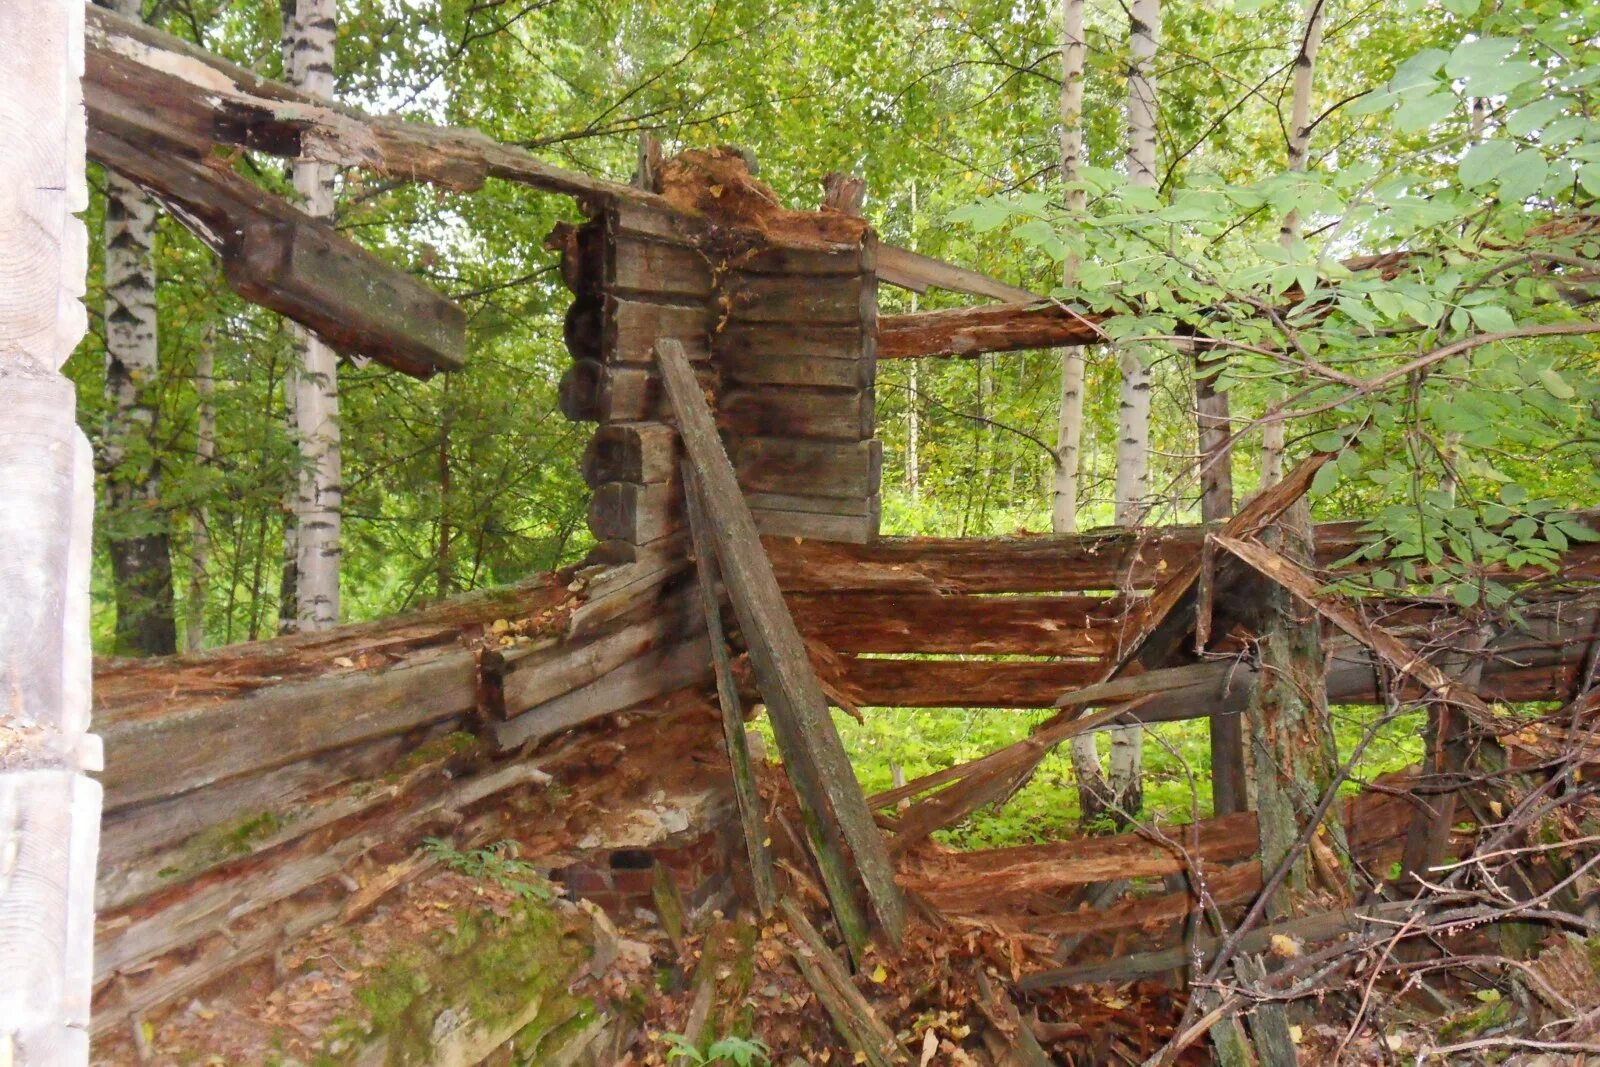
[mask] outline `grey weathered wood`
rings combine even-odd
[[[656,351],[687,454],[704,489],[711,537],[788,770],[816,830],[836,830],[853,853],[860,881],[886,935],[897,943],[904,925],[903,906],[884,843],[851,770],[803,641],[785,605],[729,460],[719,440],[712,415],[678,344],[663,340]],[[835,910],[850,909],[835,889]]]
[[[670,481],[677,467],[677,435],[670,427],[660,423],[613,423],[599,427],[586,447],[581,466],[586,483],[592,487],[612,481],[654,483]]]
[[[870,519],[875,523],[881,512],[881,497],[876,495],[864,498],[854,497],[831,497],[784,493],[748,492],[744,493],[747,502],[757,517],[759,528],[763,514],[793,512],[811,515],[852,517]]]
[[[997,280],[982,273],[915,252],[880,244],[877,257],[877,276],[882,281],[920,293],[931,287],[950,291],[990,297],[1006,303],[1034,303],[1042,298],[1028,290]]]
[[[882,445],[876,439],[838,442],[776,437],[732,437],[727,450],[741,486],[745,491],[781,493],[825,497],[864,498],[877,494],[881,479]]]
[[[567,693],[493,727],[495,740],[503,750],[542,740],[582,724],[708,680],[712,672],[708,642],[703,636],[668,648],[653,649],[579,689]]]
[[[504,715],[513,717],[590,683],[656,648],[682,643],[699,629],[700,609],[691,597],[681,593],[653,602],[641,598],[642,607],[632,614],[644,616],[624,623],[581,643],[563,641],[520,654],[515,650],[504,655],[502,682]]]
[[[743,322],[780,323],[827,323],[859,326],[865,318],[875,313],[876,288],[870,275],[810,278],[805,285],[796,285],[787,277],[734,273],[723,282],[716,299],[728,315]]]
[[[600,339],[602,357],[606,363],[653,367],[652,346],[658,337],[672,337],[681,341],[691,362],[702,363],[710,359],[709,314],[703,302],[689,306],[656,302],[652,300],[631,300],[609,293],[604,300]]]
[[[876,513],[865,515],[842,515],[821,512],[764,508],[759,510],[752,509],[760,535],[766,537],[860,544],[868,543],[878,535],[879,517]]]
[[[871,390],[818,389],[791,385],[782,387],[747,387],[726,389],[718,399],[718,425],[736,438],[761,437],[828,439],[853,442],[872,438],[875,430],[875,397]]]
[[[0,747],[0,1059],[26,1067],[87,1063],[95,858],[102,789],[78,772],[98,769],[98,748],[89,730],[89,591],[93,478],[89,447],[75,425],[73,388],[59,371],[84,334],[88,243],[83,223],[73,216],[88,207],[80,84],[83,60],[82,5],[44,0],[7,0],[0,16],[0,128],[8,132],[0,165],[0,235],[5,281],[0,287],[0,402],[7,413],[0,435],[0,528],[6,542],[6,563],[0,570]]]
[[[609,292],[647,294],[652,301],[674,299],[692,306],[703,322],[705,317],[704,300],[712,293],[712,277],[710,265],[702,254],[694,248],[609,232],[605,269],[606,288]]]
[[[675,481],[650,484],[626,482],[610,482],[595,489],[591,497],[588,512],[588,526],[598,540],[619,539],[642,544],[667,536],[680,527],[683,521],[682,486]]]
[[[725,380],[732,384],[756,386],[808,386],[855,390],[871,389],[875,378],[874,363],[856,356],[814,355],[803,352],[783,352],[778,346],[765,350],[740,345],[724,344],[719,339],[715,344],[717,364]]]
[[[386,670],[354,672],[306,682],[275,685],[234,699],[197,703],[163,715],[109,718],[103,731],[108,761],[103,778],[109,806],[114,808],[183,792],[240,775],[267,770],[368,739],[392,734],[472,711],[477,678],[471,651],[453,649],[423,655]]]
[[[265,193],[232,172],[182,158],[155,154],[98,131],[89,140],[91,155],[159,197],[179,219],[222,257],[226,281],[240,296],[299,321],[340,351],[370,358],[413,376],[425,378],[438,371],[457,369],[465,364],[465,312],[409,274],[387,264],[339,234],[328,225]]]
[[[763,809],[746,737],[744,718],[722,622],[718,588],[721,578],[707,527],[709,522],[692,467],[686,461],[682,472],[697,574],[697,585],[714,667],[724,735],[757,905],[762,915],[769,915],[777,899]]]

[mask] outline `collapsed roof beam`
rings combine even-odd
[[[459,191],[476,190],[489,176],[575,197],[593,211],[612,201],[647,203],[668,211],[682,211],[652,191],[570,171],[541,161],[524,149],[498,143],[476,130],[438,127],[389,117],[375,117],[260,76],[181,39],[91,4],[86,9],[86,69],[84,88],[91,126],[136,144],[152,142],[201,160],[218,145],[354,167],[402,180],[425,181]],[[892,246],[879,249],[879,275],[884,282],[921,293],[933,287],[1011,302],[1038,300],[1037,295],[975,271]]]

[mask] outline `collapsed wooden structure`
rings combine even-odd
[[[593,777],[593,748],[671,735],[682,753],[727,751],[737,773],[706,775],[649,750],[680,814],[641,834],[591,838],[585,850],[654,845],[738,807],[750,866],[762,870],[759,799],[741,771],[743,706],[765,703],[805,817],[803,837],[852,956],[873,929],[892,942],[902,925],[902,892],[945,915],[1063,939],[1184,919],[1197,905],[1192,886],[1084,913],[1071,892],[1118,878],[1180,875],[1197,859],[1211,866],[1210,901],[1244,903],[1264,888],[1255,814],[1225,811],[1189,830],[1190,852],[1135,833],[952,858],[919,846],[927,834],[1014,790],[1049,747],[1087,728],[1240,714],[1258,683],[1256,593],[1267,576],[1329,616],[1328,700],[1578,701],[1591,687],[1599,626],[1600,549],[1578,545],[1555,577],[1528,573],[1523,625],[1486,636],[1469,687],[1441,669],[1475,625],[1447,603],[1396,597],[1344,615],[1260,538],[1298,502],[1323,454],[1218,526],[1001,539],[880,538],[881,455],[873,395],[876,360],[1098,341],[1092,322],[978,274],[881,246],[859,213],[859,189],[836,179],[821,211],[786,208],[731,149],[644,158],[633,186],[563,172],[476,134],[371,118],[274,84],[164,35],[91,7],[85,80],[90,155],[147,187],[222,256],[230,286],[320,332],[338,347],[421,377],[463,363],[463,316],[445,299],[235,175],[218,148],[312,157],[464,190],[502,178],[577,197],[589,221],[550,235],[573,299],[564,330],[573,361],[559,388],[564,414],[596,426],[583,458],[596,548],[584,565],[515,587],[463,597],[406,617],[154,663],[104,662],[95,673],[95,722],[106,748],[93,1031],[117,1032],[232,972],[268,960],[319,923],[354,921],[438,860],[417,846],[440,833],[467,847],[561,820],[540,796],[561,768]],[[1024,743],[872,798],[861,797],[827,715],[827,707],[1059,709]],[[1349,801],[1349,860],[1379,869],[1399,857],[1417,815],[1395,784]],[[878,284],[939,285],[1010,302],[983,308],[878,318]],[[1357,523],[1317,525],[1309,565],[1320,573],[1360,544]],[[567,840],[540,857],[557,868],[575,848]],[[770,874],[756,879],[757,904],[771,907]],[[1029,981],[1092,980],[1086,969]]]

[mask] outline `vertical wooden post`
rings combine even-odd
[[[58,371],[84,333],[87,234],[75,214],[87,206],[82,103],[83,5],[72,0],[8,0],[0,6],[0,191],[0,404],[8,415],[0,424],[0,541],[7,549],[0,567],[0,686],[7,695],[0,711],[0,1064],[63,1065],[87,1063],[95,865],[101,795],[99,785],[81,772],[99,769],[98,740],[89,735],[90,656],[88,614],[93,478],[89,445],[75,425],[74,387]]]
[[[1202,519],[1206,522],[1222,522],[1232,515],[1234,507],[1231,471],[1230,416],[1228,394],[1216,391],[1213,377],[1196,359],[1194,381],[1198,434]],[[1214,813],[1220,815],[1237,813],[1247,808],[1242,715],[1234,713],[1211,716],[1210,741]]]

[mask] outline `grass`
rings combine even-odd
[[[863,787],[869,794],[892,787],[892,765],[898,765],[908,780],[980,757],[1022,737],[1050,713],[1004,710],[888,709],[864,709],[865,724],[837,712],[834,719]],[[960,848],[987,848],[1057,839],[1078,831],[1079,812],[1073,771],[1066,746],[1059,747],[1044,760],[1031,782],[1000,810],[984,809],[960,826],[936,835],[936,839]],[[1206,817],[1211,811],[1209,732],[1204,719],[1150,726],[1145,746],[1145,816],[1165,822],[1187,822],[1195,816]],[[1343,791],[1355,792],[1363,782],[1421,759],[1424,712],[1402,714],[1379,728]],[[1331,710],[1341,759],[1347,758],[1382,709],[1344,705]],[[1109,738],[1102,732],[1098,741],[1103,755]]]

